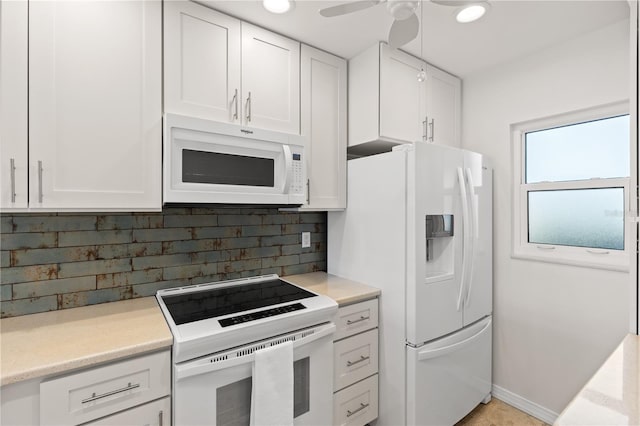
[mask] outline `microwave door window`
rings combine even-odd
[[[236,155],[183,149],[182,154],[182,183],[194,183],[249,186],[266,187],[274,187],[275,165],[275,159]]]

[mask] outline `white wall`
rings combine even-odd
[[[494,384],[504,390],[558,414],[571,399],[629,330],[629,274],[625,273],[521,260],[511,258],[511,144],[509,130],[510,124],[629,98],[629,21],[623,21],[595,32],[525,57],[518,61],[470,76],[463,82],[463,147],[487,154],[493,159],[495,167],[494,202]]]

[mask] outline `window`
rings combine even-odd
[[[517,257],[554,262],[621,270],[627,270],[629,261],[629,244],[625,235],[625,213],[628,209],[630,162],[630,122],[627,102],[611,105],[513,125],[512,130],[514,176],[513,255]]]

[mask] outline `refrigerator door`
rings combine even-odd
[[[480,321],[451,335],[418,348],[407,347],[407,389],[406,424],[415,425],[453,425],[491,394],[491,352],[492,326],[491,316]]]
[[[416,346],[456,331],[463,327],[462,291],[465,220],[461,190],[464,179],[460,180],[458,172],[464,168],[464,151],[454,148],[424,143],[414,143],[414,150],[408,154],[407,169],[408,176],[407,183],[407,299],[406,316],[407,342]],[[453,234],[427,239],[427,224],[432,215],[446,215],[453,223]]]
[[[463,298],[464,304],[463,319],[465,327],[492,313],[492,169],[487,163],[484,157],[476,153],[464,151],[464,170],[470,213],[469,222],[471,234],[467,240],[471,243],[469,261],[469,272],[466,281]]]

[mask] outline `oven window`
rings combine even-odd
[[[250,426],[252,379],[253,378],[249,377],[218,388],[216,389],[216,425],[221,426]],[[294,362],[294,419],[310,411],[310,358],[307,357]]]
[[[182,183],[197,183],[250,186],[274,187],[274,159],[227,154],[211,152],[190,150],[184,149],[182,153]]]

